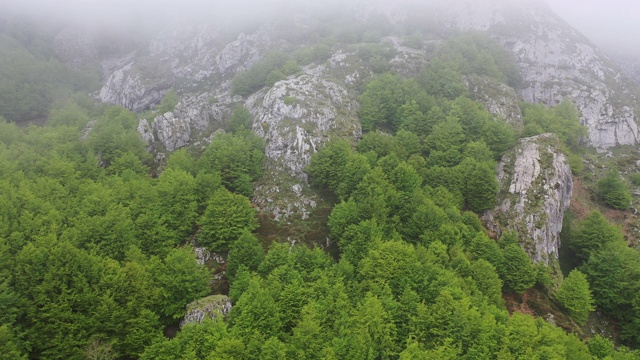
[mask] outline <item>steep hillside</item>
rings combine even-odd
[[[334,6],[286,4],[262,17],[243,18],[239,8],[229,20],[202,4],[200,14],[170,13],[104,34],[104,27],[60,22],[51,27],[7,26],[0,37],[0,107],[9,121],[0,118],[0,295],[0,341],[12,358],[164,358],[313,359],[637,358],[640,339],[640,253],[634,248],[640,227],[635,209],[640,185],[636,87],[605,55],[538,1],[407,0],[397,4],[386,1],[354,1]],[[17,127],[11,122],[44,120],[42,126]]]

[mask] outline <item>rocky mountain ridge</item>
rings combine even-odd
[[[274,220],[306,219],[317,203],[319,195],[308,186],[304,170],[312,154],[332,137],[342,137],[354,142],[361,136],[358,114],[358,96],[364,82],[376,73],[376,62],[362,60],[372,44],[391,53],[391,59],[383,59],[388,69],[407,77],[413,77],[430,61],[446,38],[462,31],[479,31],[487,34],[515,56],[522,80],[520,84],[508,84],[481,77],[466,77],[465,82],[473,99],[482,103],[490,112],[519,129],[523,126],[518,101],[555,105],[567,98],[574,102],[581,114],[581,121],[588,129],[587,143],[597,149],[636,144],[640,141],[635,117],[638,102],[625,77],[601,51],[559,18],[543,3],[496,0],[482,3],[464,0],[391,7],[381,2],[356,7],[355,22],[363,27],[371,37],[352,42],[334,40],[327,48],[327,56],[302,65],[296,73],[243,97],[233,93],[233,76],[258,64],[272,50],[291,54],[317,45],[308,31],[314,24],[313,15],[304,14],[290,18],[307,20],[288,23],[287,34],[299,32],[299,37],[284,37],[277,27],[267,24],[232,36],[206,24],[163,29],[142,48],[101,61],[106,77],[98,96],[101,101],[123,106],[138,112],[153,108],[170,88],[174,88],[181,99],[172,111],[140,119],[139,131],[151,150],[163,153],[187,146],[204,145],[215,131],[227,127],[232,108],[243,104],[253,115],[252,131],[265,139],[267,162],[264,176],[255,189],[254,203]],[[500,213],[512,211],[526,219],[522,232],[535,239],[536,244],[528,248],[531,258],[546,263],[557,254],[557,236],[571,189],[571,177],[567,171],[566,160],[556,149],[537,146],[534,140],[523,140],[518,149],[523,155],[509,160],[539,166],[544,179],[560,187],[545,185],[535,194],[545,199],[542,208],[531,209],[520,199],[507,203],[500,199]],[[388,34],[379,29],[367,29],[365,25],[381,17],[392,27],[422,21],[426,35],[416,44],[405,37]],[[63,57],[72,63],[94,55],[86,38],[78,37],[75,45],[66,43],[75,39],[67,33],[59,41]],[[530,168],[516,166],[518,170],[509,177],[537,179],[539,174],[526,176]],[[554,158],[550,164],[539,161],[542,152]],[[526,190],[513,192],[510,188],[502,195],[529,194]],[[71,55],[77,48],[78,60]]]

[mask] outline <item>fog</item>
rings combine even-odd
[[[247,23],[302,6],[319,9],[336,6],[341,6],[362,0],[179,0],[0,0],[0,10],[7,16],[18,14],[28,14],[41,18],[70,20],[82,25],[122,28],[138,27],[142,26],[157,27],[168,21],[182,21],[194,17],[205,18],[215,22],[232,24],[240,22]],[[640,11],[640,1],[632,0],[546,0],[554,11],[571,25],[579,30],[607,53],[615,55],[634,56],[640,59],[640,41],[636,38],[640,31],[640,22],[638,18]],[[370,0],[368,2],[384,3],[397,7],[400,0]],[[10,15],[4,9],[11,9]],[[503,0],[507,1],[523,1],[521,0]],[[425,2],[434,0],[420,0]]]
[[[579,30],[604,51],[610,54],[615,55],[640,58],[640,18],[640,1],[634,0],[547,0],[549,4],[555,12],[571,25]]]

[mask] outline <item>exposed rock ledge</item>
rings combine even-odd
[[[505,230],[517,231],[522,246],[534,262],[548,264],[552,260],[557,262],[559,243],[559,236],[562,226],[564,214],[570,203],[573,186],[572,176],[567,157],[562,151],[558,138],[552,134],[543,134],[537,136],[521,139],[514,150],[504,156],[498,167],[498,178],[500,189],[496,208],[484,214],[483,219],[488,228],[498,234]]]
[[[187,312],[180,324],[181,328],[190,323],[200,323],[205,320],[205,318],[215,319],[221,316],[224,316],[231,311],[232,305],[229,298],[224,295],[212,295],[207,297],[197,300],[187,305]]]

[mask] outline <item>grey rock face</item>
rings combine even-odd
[[[518,104],[518,96],[513,88],[489,78],[477,76],[471,76],[467,78],[467,85],[473,99],[484,104],[486,109],[491,113],[506,121],[508,123],[519,129],[523,128],[522,114]]]
[[[638,130],[632,105],[637,103],[626,87],[621,73],[612,66],[611,60],[602,53],[585,38],[552,13],[546,5],[540,3],[514,4],[503,1],[496,1],[491,5],[483,4],[487,10],[474,15],[475,21],[470,18],[459,20],[459,28],[486,30],[502,43],[505,47],[513,52],[522,71],[523,86],[519,93],[525,101],[555,105],[567,98],[572,100],[582,114],[581,121],[588,129],[588,140],[591,146],[598,148],[607,148],[618,145],[633,145],[638,143]]]
[[[498,180],[501,188],[498,198],[498,204],[495,209],[486,213],[483,218],[488,228],[499,234],[506,230],[517,231],[522,246],[534,262],[548,264],[552,260],[557,261],[559,242],[559,236],[562,226],[564,213],[569,206],[573,187],[571,172],[566,155],[561,150],[560,143],[556,136],[551,134],[544,134],[533,137],[521,139],[514,150],[504,156],[498,167]]]
[[[265,139],[267,160],[266,177],[287,179],[278,185],[272,181],[270,184],[258,186],[254,200],[262,210],[272,213],[275,219],[285,218],[294,212],[301,213],[304,220],[309,208],[315,207],[315,199],[306,197],[307,176],[304,172],[312,154],[319,150],[329,139],[332,135],[355,139],[361,136],[361,130],[356,116],[357,104],[343,87],[314,75],[303,75],[295,79],[279,81],[269,91],[257,93],[247,100],[247,107],[255,116],[253,132]],[[282,203],[277,202],[275,198],[284,198],[293,200]]]
[[[453,33],[461,31],[481,31],[486,32],[514,54],[522,73],[523,83],[518,93],[524,101],[556,105],[564,99],[571,99],[582,114],[581,121],[588,129],[588,141],[591,146],[604,149],[618,145],[633,145],[639,143],[639,135],[633,108],[639,102],[629,91],[623,76],[613,65],[612,61],[580,34],[555,15],[543,1],[488,0],[483,2],[472,0],[433,1],[430,7],[424,6],[422,16],[433,19],[444,32],[446,28]],[[390,9],[386,12],[389,19],[397,18],[397,10]]]
[[[163,144],[166,150],[170,152],[187,145],[190,141],[191,131],[189,124],[185,119],[175,117],[173,113],[168,112],[155,118],[152,124],[152,129],[156,136],[159,142]]]
[[[235,73],[239,71],[245,70],[260,59],[264,50],[269,47],[270,42],[269,38],[264,31],[259,31],[253,34],[248,35],[240,34],[236,40],[226,45],[215,58],[216,63],[220,74]]]
[[[348,94],[346,90],[336,84],[317,77],[304,75],[296,79],[280,81],[264,95],[258,105],[259,96],[252,97],[247,102],[248,107],[257,117],[253,127],[254,132],[266,140],[266,154],[268,158],[273,159],[283,160],[283,166],[293,175],[302,175],[311,155],[326,141],[331,133],[337,130],[356,136],[360,135],[360,128],[352,123],[340,123],[339,110],[352,113],[357,109],[357,105],[348,99]]]
[[[181,328],[190,323],[201,323],[206,318],[214,319],[225,316],[231,311],[232,307],[230,299],[224,295],[212,295],[195,301],[187,305],[187,311],[185,316],[180,323]]]
[[[162,33],[152,40],[149,46],[149,51],[150,55],[167,65],[175,76],[198,81],[205,79],[215,73],[216,59],[218,52],[216,44],[219,36],[215,31],[205,26],[194,26],[187,28],[173,29]]]
[[[132,62],[126,65],[109,76],[99,93],[99,99],[103,102],[121,106],[133,111],[138,112],[148,109],[151,105],[159,103],[165,93],[171,86],[169,82],[148,83],[134,67]]]
[[[139,122],[137,129],[138,133],[139,133],[141,138],[148,148],[152,147],[155,141],[156,141],[151,127],[146,119],[141,119]]]
[[[572,99],[582,114],[581,121],[588,129],[588,140],[594,148],[607,148],[618,145],[632,145],[638,143],[638,130],[633,109],[618,96],[629,95],[621,81],[621,74],[609,66],[606,57],[586,42],[567,43],[567,37],[572,33],[559,27],[542,29],[540,24],[539,33],[519,37],[509,45],[518,58],[526,86],[519,92],[526,102],[540,102],[550,105],[555,105],[565,98]]]

